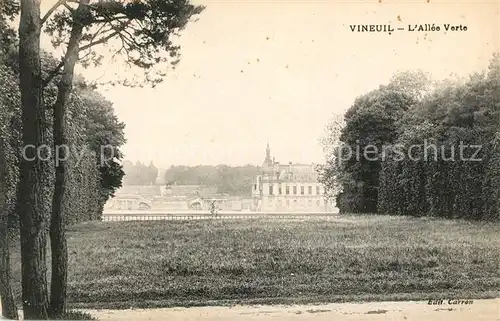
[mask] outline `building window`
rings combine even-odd
[[[312,186],[308,186],[308,194],[311,195],[312,193]]]
[[[286,186],[286,193],[287,195],[291,193],[290,192],[289,186]]]
[[[304,195],[304,186],[301,186],[301,195]]]
[[[254,190],[257,190],[257,184],[254,184]]]
[[[297,186],[293,186],[293,194],[295,194],[296,196],[297,192]]]
[[[282,192],[282,187],[280,183],[279,188],[279,193],[281,196]]]
[[[308,207],[312,207],[312,200],[308,200]]]
[[[290,200],[286,200],[286,203],[287,207],[290,207]]]
[[[273,195],[273,187],[271,184],[269,187],[269,195]]]
[[[320,200],[317,200],[316,203],[317,206],[320,206]]]
[[[316,194],[319,195],[320,195],[320,186],[316,186]]]

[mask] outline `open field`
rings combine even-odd
[[[312,303],[341,301],[410,300],[427,300],[431,298],[468,298],[497,297],[500,286],[500,224],[382,216],[343,216],[328,221],[314,220],[252,220],[101,222],[86,223],[71,227],[69,233],[70,264],[69,297],[73,306],[83,308],[111,308],[216,305],[240,303]],[[18,262],[18,254],[14,253],[14,260]]]

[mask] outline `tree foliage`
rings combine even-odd
[[[331,186],[333,173],[343,189],[336,196],[341,210],[351,212],[366,212],[369,203],[368,211],[384,214],[422,216],[438,216],[452,218],[485,219],[490,220],[500,218],[500,144],[500,55],[494,54],[487,72],[471,74],[466,80],[447,80],[430,86],[421,73],[404,73],[395,76],[385,92],[383,87],[358,99],[345,115],[346,125],[343,129],[340,141],[351,146],[358,145],[362,147],[367,143],[376,145],[387,144],[379,161],[368,161],[364,158],[344,158],[325,164],[323,183]],[[381,110],[379,100],[371,98],[378,94],[388,97],[386,107]]]
[[[341,189],[337,195],[337,205],[341,211],[370,213],[376,212],[378,197],[378,186],[381,161],[377,156],[383,149],[385,145],[393,143],[397,134],[397,123],[405,113],[415,102],[412,96],[405,94],[403,90],[389,86],[381,86],[380,88],[358,98],[350,109],[345,113],[345,125],[341,130],[339,139],[340,145],[329,156],[330,166],[324,169],[325,173],[320,176],[326,186],[331,186],[332,182],[328,173],[337,172],[335,180],[339,182]],[[364,156],[365,150],[371,153],[368,158]]]
[[[115,114],[111,103],[95,90],[83,83],[75,90],[81,98],[82,104],[86,107],[81,111],[84,123],[86,142],[91,150],[97,155],[96,160],[96,165],[99,171],[100,193],[100,211],[109,198],[114,196],[115,191],[121,187],[123,178],[125,174],[121,161],[123,157],[120,147],[125,144],[126,140],[124,134],[125,124],[119,120]]]
[[[124,171],[125,171],[124,182],[125,185],[155,185],[158,175],[158,168],[156,168],[152,162],[148,165],[143,164],[142,162],[138,161],[134,164],[129,161],[125,161],[123,165]]]
[[[145,82],[154,86],[163,81],[167,63],[174,67],[180,60],[180,46],[175,44],[175,41],[191,19],[203,11],[204,7],[191,4],[189,0],[134,0],[130,1],[118,0],[107,0],[91,1],[70,0],[58,2],[53,8],[54,12],[45,23],[45,32],[52,37],[52,42],[55,48],[64,47],[71,35],[72,26],[75,21],[84,26],[79,48],[79,61],[85,67],[102,63],[104,57],[103,50],[95,50],[98,45],[105,44],[113,58],[122,58],[125,63],[134,68],[143,72],[145,76],[140,79],[118,79],[119,84],[131,86],[142,86]]]

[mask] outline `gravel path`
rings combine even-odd
[[[445,299],[442,304],[430,305],[426,302],[381,302],[359,303],[341,303],[320,305],[268,306],[203,307],[185,308],[175,308],[144,310],[111,310],[87,311],[102,320],[158,321],[168,320],[185,321],[189,320],[196,321],[200,320],[227,321],[239,320],[248,321],[253,320],[257,321],[278,320],[314,320],[318,321],[345,320],[375,320],[438,321],[448,320],[453,321],[500,321],[500,299],[490,299],[488,300],[473,300],[472,304],[450,304]]]

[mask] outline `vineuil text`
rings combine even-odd
[[[445,24],[428,23],[424,24],[409,24],[406,26],[394,26],[390,24],[353,24],[348,26],[352,32],[365,33],[386,33],[391,34],[397,31],[418,32],[464,32],[468,30],[468,26],[461,24]]]

